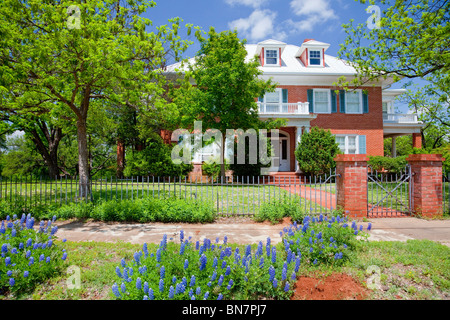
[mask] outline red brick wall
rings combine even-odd
[[[412,136],[412,144],[413,148],[422,148],[422,137],[420,133],[413,133]]]
[[[316,126],[327,129],[330,129],[333,134],[349,134],[366,135],[366,141],[367,155],[378,155],[382,156],[384,154],[383,139],[382,97],[381,87],[369,87],[361,89],[367,89],[369,102],[369,113],[365,114],[350,114],[340,113],[339,108],[340,100],[337,94],[337,113],[325,114],[318,114],[316,119],[311,121],[311,126]],[[332,89],[336,90],[338,87],[326,86],[280,86],[278,87],[288,89],[288,103],[307,102],[307,90],[318,88]]]

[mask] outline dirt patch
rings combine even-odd
[[[352,277],[346,274],[334,273],[326,276],[312,276],[314,277],[303,276],[299,278],[294,286],[294,293],[290,300],[362,300],[368,298],[370,291]]]

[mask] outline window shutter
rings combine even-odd
[[[341,113],[345,113],[345,90],[340,90],[340,111]]]
[[[312,113],[314,112],[314,106],[313,102],[314,104],[313,97],[313,89],[308,89],[307,92],[307,96],[309,104],[309,112]]]
[[[331,113],[335,113],[337,112],[336,95],[335,90],[331,90]]]
[[[362,94],[363,104],[363,113],[369,113],[368,95],[368,94],[363,92]]]
[[[263,103],[264,99],[263,95],[262,97],[261,95],[258,99],[259,102]]]
[[[364,154],[368,153],[366,151],[366,136],[364,135],[360,135],[358,139],[359,139],[359,154]]]
[[[282,103],[288,103],[288,89],[282,89]]]

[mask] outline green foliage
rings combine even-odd
[[[34,218],[30,215],[26,216],[23,214],[22,219],[17,219],[15,215],[11,219],[8,215],[6,220],[2,222],[0,229],[0,244],[2,255],[2,263],[0,263],[0,292],[8,291],[17,295],[30,291],[37,285],[56,275],[61,274],[67,255],[60,245],[56,243],[56,237],[57,227],[52,225],[55,219],[46,222],[42,220],[38,230],[34,230]]]
[[[389,157],[377,156],[369,156],[369,159],[368,164],[372,169],[376,171],[380,171],[380,172],[384,170],[390,173],[398,173],[402,172],[405,168],[407,164],[406,160],[407,156],[401,156],[393,158]]]
[[[302,136],[300,144],[296,147],[295,154],[296,158],[299,164],[299,169],[306,173],[313,175],[322,174],[326,173],[336,166],[334,159],[337,154],[340,153],[339,145],[336,143],[334,135],[331,134],[330,130],[326,130],[318,127],[312,127],[310,133],[306,132]]]
[[[342,218],[338,216],[332,217],[324,217],[321,215],[318,217],[305,217],[301,225],[295,224],[287,230],[284,230],[283,241],[294,252],[300,250],[304,262],[315,265],[318,264],[341,265],[352,257],[357,252],[362,242],[357,237],[364,239],[369,235],[363,231],[362,224],[359,228],[354,220],[349,227],[347,218]]]
[[[193,168],[193,164],[174,164],[171,158],[171,150],[173,146],[165,144],[160,140],[153,141],[149,140],[144,150],[127,153],[126,158],[126,166],[124,170],[124,176],[139,176],[178,177],[187,175]]]
[[[283,218],[287,217],[291,217],[292,221],[302,221],[306,214],[305,213],[299,199],[295,198],[292,199],[286,196],[281,199],[277,200],[273,200],[269,202],[263,203],[260,207],[254,218],[256,222],[270,221],[273,225],[281,222]]]
[[[221,168],[220,160],[217,158],[213,159],[209,159],[209,161],[203,163],[202,166],[202,171],[203,175],[205,175],[209,177],[213,177],[215,179],[220,176]],[[227,160],[224,161],[226,161],[225,165],[225,169],[226,171],[230,169],[230,165]]]

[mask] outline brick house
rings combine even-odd
[[[403,135],[411,135],[414,147],[421,147],[421,138],[420,131],[422,124],[418,119],[416,114],[398,114],[394,112],[394,98],[403,93],[402,89],[388,89],[393,82],[391,77],[346,92],[333,84],[343,75],[350,81],[357,73],[350,64],[340,59],[326,54],[329,44],[307,38],[301,45],[292,45],[271,39],[255,44],[246,44],[249,59],[256,55],[259,59],[264,79],[272,78],[279,85],[275,91],[257,99],[261,119],[274,118],[283,118],[287,120],[287,126],[280,128],[280,165],[278,172],[298,172],[294,151],[303,133],[309,131],[312,126],[328,129],[335,135],[341,149],[346,154],[384,155],[383,140],[392,136],[394,155],[395,153],[395,137]],[[199,166],[206,158],[218,154],[218,148],[212,145],[194,155],[194,165]],[[175,70],[180,64],[176,64],[168,67],[167,71]],[[164,133],[166,140],[168,132]]]

